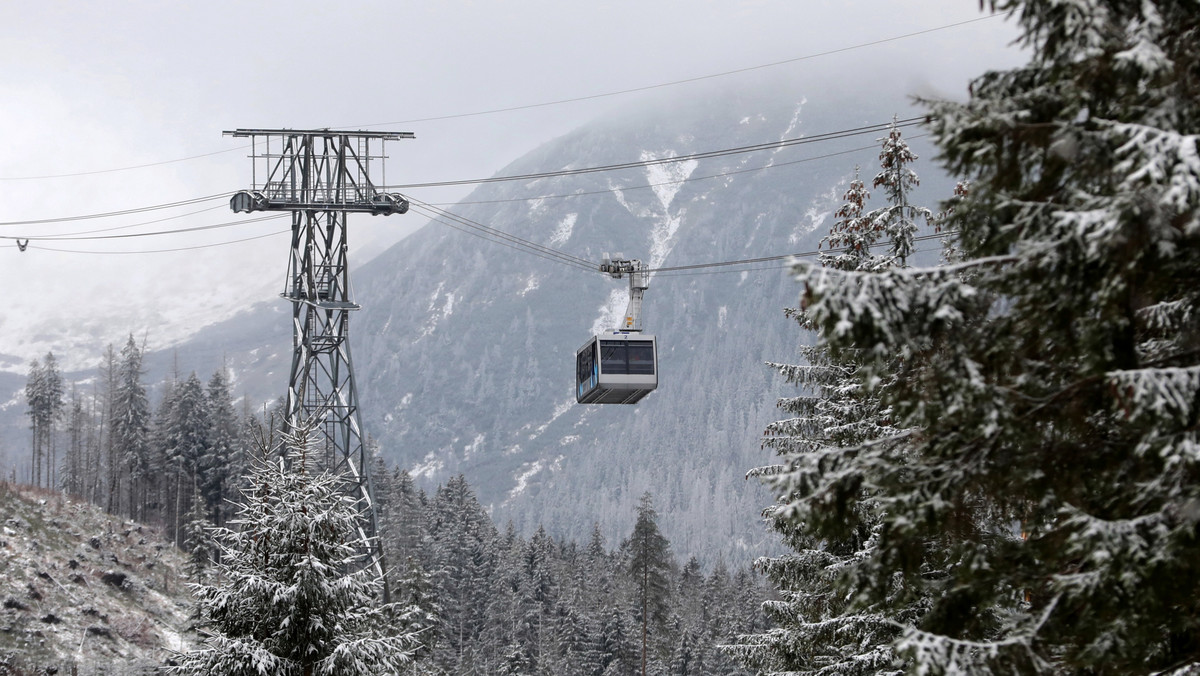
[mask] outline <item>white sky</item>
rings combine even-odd
[[[633,0],[576,2],[568,0],[340,2],[54,2],[5,2],[0,10],[0,125],[0,223],[123,210],[248,188],[251,168],[236,139],[222,137],[221,131],[241,127],[358,127],[581,97],[701,76],[862,44],[984,16],[975,0],[929,0],[918,4],[879,0]],[[131,255],[60,253],[32,249],[20,254],[12,240],[0,240],[0,286],[6,306],[0,314],[0,352],[21,360],[0,367],[25,372],[24,363],[50,349],[69,363],[92,360],[127,331],[149,331],[150,347],[162,347],[193,324],[275,296],[286,266],[286,236],[276,236],[243,244],[171,254]],[[639,95],[623,95],[507,113],[372,128],[415,132],[418,139],[391,144],[388,183],[486,177],[537,145],[578,127],[613,107],[636,104]],[[867,74],[910,82],[913,90],[961,96],[969,76],[1016,62],[1012,24],[996,18],[890,43],[765,69],[826,79],[833,86],[855,86]],[[127,226],[206,207],[208,212],[116,232],[148,231],[246,220],[221,202],[121,218],[34,225],[0,225],[0,236],[46,235]],[[99,242],[42,242],[41,246],[90,251],[128,251],[197,245],[284,230],[284,221],[193,234]],[[351,219],[351,256],[365,257],[423,222],[416,216]],[[127,171],[104,171],[212,153],[206,157]],[[420,193],[419,198],[446,202],[468,192]],[[656,89],[655,96],[682,95],[696,84]],[[735,75],[708,82],[713,87],[749,76]],[[59,178],[30,177],[100,172]]]

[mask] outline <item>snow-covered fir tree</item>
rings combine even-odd
[[[859,175],[859,167],[855,166],[854,176],[843,196],[843,203],[834,213],[835,220],[830,232],[820,243],[822,248],[828,246],[830,250],[821,252],[820,259],[823,265],[852,270],[871,269],[882,261],[870,250],[884,235],[881,224],[863,212],[870,195]]]
[[[192,503],[192,494],[206,483],[201,474],[202,460],[209,452],[212,423],[209,410],[209,403],[200,380],[194,372],[186,379],[176,385],[164,436],[165,446],[162,450],[164,470],[168,483],[167,490],[171,497],[170,513],[174,516],[172,529],[177,546],[182,546],[185,535],[186,514]]]
[[[143,378],[145,371],[143,365],[144,347],[139,347],[131,333],[115,364],[114,384],[109,405],[111,457],[109,463],[110,474],[108,511],[144,518],[150,483],[154,478],[150,470],[150,431],[151,419],[150,406]]]
[[[356,502],[341,492],[342,479],[327,473],[314,474],[306,471],[307,436],[302,429],[297,436],[285,437],[287,457],[255,465],[230,527],[215,529],[223,558],[216,565],[216,582],[193,586],[209,636],[202,647],[185,654],[171,673],[195,676],[218,674],[233,676],[347,676],[403,673],[411,669],[418,641],[412,630],[401,626],[413,609],[379,604],[383,584],[370,567],[360,566]]]
[[[414,657],[420,667],[415,673],[435,673],[432,671],[425,672],[427,666],[425,659],[434,649],[437,638],[437,627],[439,620],[440,608],[436,600],[433,576],[429,574],[415,557],[409,556],[395,568],[393,574],[395,590],[393,598],[398,607],[410,609],[401,619],[399,626],[401,630],[415,638]]]
[[[969,178],[972,186],[946,223],[958,232],[961,261],[938,268],[865,272],[800,267],[806,310],[834,359],[858,355],[857,381],[865,386],[891,379],[878,396],[901,433],[843,448],[793,474],[788,486],[797,519],[817,524],[829,493],[852,477],[883,507],[875,546],[860,567],[891,583],[859,588],[859,603],[882,603],[896,590],[930,598],[919,627],[907,627],[896,646],[923,673],[1190,673],[1200,667],[1200,509],[1200,219],[1200,27],[1194,0],[994,1],[986,4],[1015,18],[1032,57],[1025,66],[976,78],[967,103],[931,102],[931,125],[949,172]]]
[[[901,621],[913,621],[922,600],[893,593],[869,603],[857,603],[859,587],[876,584],[870,577],[874,571],[860,568],[877,544],[882,508],[863,484],[861,473],[847,472],[819,489],[806,484],[813,465],[820,466],[826,458],[897,434],[880,394],[893,380],[884,373],[870,388],[857,378],[863,356],[850,348],[835,356],[822,340],[801,348],[802,364],[769,363],[803,393],[779,400],[778,407],[792,416],[768,425],[762,444],[778,453],[782,463],[751,471],[781,493],[778,502],[764,513],[792,553],[759,560],[756,564],[779,590],[779,598],[763,604],[776,626],[762,634],[743,636],[738,644],[724,648],[744,663],[767,673],[872,674],[895,672],[900,664],[892,648]],[[822,241],[821,265],[843,271],[880,271],[903,262],[915,229],[892,227],[893,222],[928,211],[910,204],[905,190],[919,180],[908,164],[915,159],[894,125],[884,142],[880,158],[883,169],[875,184],[887,186],[888,205],[864,215],[868,195],[856,169],[828,235]],[[785,313],[807,331],[820,330],[804,311],[789,308]],[[891,235],[909,239],[907,244],[892,243],[890,256],[877,254],[871,248]],[[813,510],[797,510],[798,500],[817,507]],[[900,183],[901,190],[891,190],[892,183]]]
[[[918,220],[928,223],[932,217],[932,210],[910,204],[911,189],[919,185],[919,177],[909,166],[918,159],[903,138],[894,118],[887,137],[883,138],[880,156],[881,171],[874,178],[873,187],[882,188],[888,203],[864,216],[871,222],[870,230],[883,233],[889,239],[891,258],[903,268],[914,251],[914,238],[918,228]]]
[[[637,508],[637,518],[627,544],[628,557],[627,570],[635,588],[641,635],[641,674],[646,675],[651,651],[651,632],[656,640],[667,623],[669,609],[670,575],[674,565],[667,538],[661,534],[657,524],[657,513],[653,506],[652,495],[647,492],[642,497]]]
[[[32,433],[30,480],[36,486],[56,487],[55,472],[57,466],[54,439],[55,424],[62,416],[64,404],[64,383],[54,354],[48,351],[42,363],[35,359],[31,364],[25,391]]]
[[[239,469],[236,450],[240,443],[240,422],[231,396],[225,367],[213,372],[207,387],[207,403],[209,424],[207,448],[199,461],[198,471],[201,481],[199,487],[212,521],[219,525],[224,522],[228,500],[232,495]]]
[[[495,566],[491,545],[496,538],[495,528],[464,477],[460,474],[438,489],[430,506],[427,532],[433,572],[438,576],[438,599],[442,612],[434,659],[439,666],[452,673],[469,673],[487,661],[486,646],[480,637],[484,630],[484,615],[478,611],[486,606],[490,578]]]

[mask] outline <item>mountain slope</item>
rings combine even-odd
[[[756,437],[774,416],[780,381],[762,362],[793,358],[799,333],[781,309],[795,305],[799,290],[778,263],[763,269],[709,269],[700,274],[655,274],[644,299],[644,327],[659,338],[660,389],[635,406],[580,406],[573,399],[574,351],[590,334],[612,328],[625,304],[628,282],[550,262],[434,224],[412,236],[355,273],[356,300],[365,307],[352,328],[366,428],[379,439],[385,454],[435,482],[462,471],[500,522],[510,518],[524,531],[540,525],[583,541],[596,521],[611,539],[628,535],[637,499],[652,491],[668,535],[681,551],[741,561],[770,545],[757,515],[771,497],[743,477],[747,469],[769,462]],[[809,163],[811,157],[875,144],[873,135],[836,143],[795,147],[619,171],[483,185],[452,212],[521,237],[597,262],[605,251],[642,259],[654,267],[742,259],[815,249],[840,198],[839,187],[859,160],[871,176],[877,150]],[[645,106],[597,122],[543,146],[498,173],[516,175],[671,156],[758,143],[885,121],[896,111],[856,110],[844,103],[806,104],[801,97],[771,91]]]
[[[182,575],[183,556],[153,529],[109,515],[93,505],[70,501],[61,495],[0,483],[0,599],[0,673],[65,673],[71,673],[70,665],[81,668],[80,673],[140,673],[169,658],[169,650],[183,650],[192,603]]]
[[[643,324],[660,342],[660,389],[635,406],[579,406],[573,399],[574,352],[590,335],[613,327],[627,300],[627,281],[549,261],[432,222],[352,273],[355,300],[364,308],[352,317],[350,335],[366,433],[379,441],[385,456],[420,475],[429,488],[461,471],[500,524],[509,519],[527,534],[543,523],[551,533],[586,542],[595,521],[613,543],[629,534],[640,495],[652,491],[666,533],[678,553],[738,564],[762,552],[774,539],[759,523],[759,512],[772,498],[744,473],[773,459],[759,447],[758,435],[777,414],[773,402],[786,390],[764,361],[794,361],[800,331],[781,311],[796,304],[800,290],[780,263],[655,274],[645,297]],[[655,267],[735,260],[815,250],[857,162],[867,183],[877,170],[878,146],[875,135],[612,172],[482,185],[450,212],[597,263],[604,252],[640,259]],[[779,81],[747,90],[710,90],[684,98],[639,103],[533,150],[498,173],[526,174],[681,155],[824,133],[910,115],[903,92],[879,88],[837,96],[822,87]],[[285,392],[292,348],[287,303],[266,298],[263,304],[223,323],[205,327],[178,348],[147,355],[147,382],[155,387],[173,372],[209,374],[225,362],[254,411]],[[28,427],[20,377],[1,373],[0,459],[27,463]],[[923,185],[916,198],[931,206],[950,192],[950,182],[935,170],[928,149],[915,139]]]

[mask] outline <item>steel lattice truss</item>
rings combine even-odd
[[[382,173],[384,141],[414,137],[409,133],[240,129],[225,134],[252,138],[253,190],[236,193],[230,202],[233,211],[288,211],[292,213],[291,252],[283,297],[292,302],[293,354],[287,397],[287,425],[294,431],[308,426],[310,437],[324,453],[326,467],[346,478],[346,491],[358,501],[363,518],[358,526],[363,544],[374,542],[377,526],[369,472],[370,463],[362,432],[348,336],[349,313],[360,308],[350,297],[347,257],[347,213],[362,212],[383,215],[407,212],[408,202],[400,195],[377,192],[369,176],[374,168]],[[368,546],[376,567],[383,574],[382,558],[377,546]]]

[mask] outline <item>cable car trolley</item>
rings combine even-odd
[[[576,352],[576,395],[578,403],[609,404],[634,404],[654,390],[658,383],[656,337],[641,333],[640,315],[643,293],[649,287],[645,264],[638,260],[610,259],[606,253],[599,269],[618,279],[628,275],[630,282],[630,297],[622,327],[590,338]]]

